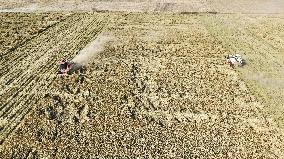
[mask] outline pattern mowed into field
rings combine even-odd
[[[232,51],[224,38],[230,32],[223,32],[218,26],[223,27],[222,18],[218,15],[166,14],[114,13],[74,13],[61,22],[49,28],[42,33],[5,56],[1,59],[0,80],[2,89],[0,102],[1,106],[1,158],[45,157],[49,158],[108,157],[146,157],[199,158],[282,158],[283,154],[283,139],[274,121],[264,114],[263,105],[258,101],[253,92],[240,77],[237,71],[225,64],[224,57]],[[97,37],[101,33],[106,33],[115,37],[115,41],[108,42],[104,51],[91,61],[85,74],[60,77],[56,75],[57,62],[62,58],[72,59],[81,49]]]

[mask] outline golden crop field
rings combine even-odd
[[[284,128],[283,112],[284,82],[284,14],[251,14],[195,12],[139,12],[95,11],[24,13],[13,12],[0,13],[1,20],[0,83],[0,158],[148,158],[283,158],[284,154],[283,132]],[[106,42],[104,48],[86,64],[86,72],[63,76],[57,75],[58,63],[62,58],[75,59],[86,46],[103,36],[113,39]],[[241,53],[247,61],[247,66],[233,69],[226,62],[225,55]]]

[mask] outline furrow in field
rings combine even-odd
[[[63,18],[58,21],[53,22],[50,24],[46,26],[42,26],[45,28],[42,28],[36,31],[37,32],[33,34],[28,37],[19,43],[18,43],[7,51],[2,53],[1,54],[1,58],[3,58],[3,60],[7,60],[7,55],[10,56],[12,56],[10,55],[16,52],[15,50],[22,46],[23,45],[24,45],[30,41],[37,36],[38,36],[42,33],[46,31],[50,28],[62,22],[71,15],[64,15],[67,16]],[[22,29],[26,28],[24,27],[22,28],[20,29]],[[1,62],[0,65],[2,64]],[[44,17],[43,18],[44,20]]]
[[[7,62],[1,63],[1,69],[3,66],[3,69],[9,69],[14,67],[4,67],[7,66],[14,66],[11,64],[15,63],[19,63],[18,62],[34,52],[37,49],[34,45],[33,47],[30,45],[28,44],[31,44],[30,39],[29,41],[25,43],[25,48],[26,48],[30,47],[29,52],[25,50],[22,49],[22,45],[20,46],[12,52],[8,54],[6,54],[0,57],[4,60],[0,62],[2,62],[6,60],[12,61],[9,63],[5,63]],[[55,26],[59,23],[60,24],[65,22],[66,24],[66,19],[69,19],[69,23],[71,21],[67,15],[67,18],[62,20],[61,22],[54,23],[54,24],[49,26],[49,29],[54,27]],[[47,30],[43,31],[42,32],[42,33],[36,35],[43,35],[45,34]],[[39,41],[33,40],[33,44],[37,43],[41,43]],[[45,40],[46,42],[50,39],[48,38],[46,39],[41,39],[41,40]],[[39,36],[34,36],[33,39],[38,37]],[[2,74],[2,71],[4,72],[7,70],[2,70],[1,71]],[[26,21],[24,20],[23,20],[24,22]],[[45,41],[41,41],[43,42]],[[18,66],[17,64],[16,66]],[[14,54],[16,55],[13,55]]]

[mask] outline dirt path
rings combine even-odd
[[[39,12],[62,11],[114,11],[137,12],[207,12],[230,13],[242,13],[265,14],[271,14],[284,13],[284,2],[281,0],[251,0],[253,1],[245,0],[233,0],[229,1],[225,0],[139,0],[125,0],[121,1],[115,0],[95,0],[91,1],[83,0],[79,2],[74,0],[68,0],[60,1],[54,0],[50,1],[40,0],[33,1],[25,0],[20,2],[12,0],[0,0],[0,11],[5,12]]]

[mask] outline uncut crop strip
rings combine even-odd
[[[108,57],[116,56],[125,59],[134,59],[135,64],[130,71],[131,73],[129,94],[125,94],[124,101],[135,101],[129,104],[127,102],[118,109],[124,109],[128,106],[129,112],[134,119],[145,117],[150,120],[149,123],[153,121],[157,123],[163,127],[167,127],[167,120],[162,119],[154,119],[161,114],[166,117],[169,116],[173,119],[173,125],[179,125],[183,128],[181,117],[187,118],[186,124],[197,127],[188,131],[196,131],[196,138],[193,142],[203,142],[202,135],[214,139],[216,136],[220,142],[215,142],[209,139],[210,142],[201,143],[196,145],[197,147],[209,143],[213,150],[226,148],[229,145],[221,145],[230,142],[233,144],[261,146],[256,139],[263,134],[250,132],[251,130],[247,129],[248,125],[246,120],[252,118],[258,118],[259,114],[258,107],[252,104],[254,102],[246,89],[242,90],[243,83],[237,77],[235,71],[230,70],[229,66],[225,64],[224,55],[229,54],[230,49],[224,50],[221,39],[215,38],[211,32],[199,26],[200,22],[186,26],[189,28],[200,28],[192,39],[191,34],[174,32],[172,37],[170,33],[171,27],[169,26],[168,34],[163,36],[163,40],[158,45],[148,46],[147,42],[126,43],[123,49],[129,51],[125,53],[119,49],[104,55]],[[125,27],[121,26],[121,34],[131,34],[129,35],[123,35],[125,41],[133,34],[137,35],[139,27],[135,26],[131,27],[132,22]],[[212,132],[233,132],[232,134],[222,136],[222,133],[214,135]],[[205,123],[201,129],[198,125],[194,125],[193,122],[200,122],[200,120]],[[173,37],[183,37],[190,40],[177,40]],[[186,45],[191,42],[195,44],[191,47]],[[217,45],[221,46],[220,49],[212,49]],[[158,69],[160,65],[169,68]],[[195,116],[197,119],[193,121],[192,116]],[[214,123],[211,128],[209,123]],[[163,61],[168,61],[168,63],[163,63]],[[241,132],[236,132],[242,128]],[[214,121],[216,118],[218,122]],[[231,149],[238,149],[236,147]]]
[[[266,59],[274,59],[274,63],[283,63],[283,62],[280,58],[275,58],[275,56],[279,55],[279,50],[274,48],[268,42],[261,39],[252,33],[247,27],[241,28],[237,28],[236,26],[244,26],[248,25],[243,23],[247,23],[251,24],[250,19],[244,20],[243,21],[237,20],[240,18],[245,19],[247,18],[243,16],[233,15],[228,15],[226,16],[221,16],[217,17],[209,16],[202,18],[209,31],[218,39],[219,39],[228,50],[239,51],[245,51],[250,53],[251,54],[255,54],[263,56]],[[228,22],[224,24],[223,25],[223,21],[230,21],[230,23]],[[269,52],[269,54],[266,53]]]
[[[243,91],[239,91],[238,87],[235,83],[239,84],[238,80],[234,81],[230,78],[237,74],[230,75],[229,66],[223,64],[223,56],[228,51],[221,48],[220,52],[211,50],[215,46],[214,39],[204,28],[198,30],[198,34],[192,38],[190,34],[174,32],[175,36],[168,35],[163,37],[162,45],[152,45],[144,41],[127,41],[131,34],[139,36],[139,26],[131,27],[131,22],[126,23],[125,30],[120,30],[117,34],[123,34],[122,41],[126,43],[121,47],[115,48],[115,51],[104,52],[103,57],[117,57],[128,60],[130,68],[128,90],[116,90],[110,85],[104,83],[94,87],[101,87],[101,90],[97,88],[102,94],[113,96],[113,100],[117,99],[119,92],[125,95],[125,101],[134,101],[121,105],[109,106],[105,102],[98,106],[102,109],[108,109],[108,113],[113,113],[115,109],[122,110],[126,107],[134,120],[142,116],[151,123],[153,117],[154,121],[165,127],[167,123],[163,124],[163,119],[155,119],[160,112],[174,116],[171,118],[179,118],[179,116],[184,116],[188,119],[187,125],[194,125],[190,116],[203,116],[200,112],[211,113],[213,117],[216,116],[220,123],[215,122],[210,119],[215,128],[212,128],[206,124],[198,131],[207,132],[211,131],[216,132],[220,131],[225,132],[231,129],[236,130],[245,124],[239,120],[237,124],[232,125],[228,122],[220,124],[224,118],[219,113],[229,114],[232,119],[242,117],[252,116],[257,113],[251,108],[244,105],[238,105],[235,101],[235,96],[247,98],[249,96],[247,92]],[[109,83],[116,83],[115,87],[119,87],[123,79],[118,81],[115,75],[112,79],[107,72],[92,77],[104,79],[104,74]],[[240,141],[239,136],[245,136],[239,132],[237,135],[226,136],[218,135],[220,141],[224,143],[229,140],[238,139],[232,143]],[[189,42],[185,39],[189,39],[196,44],[192,48],[184,46]],[[203,141],[200,132],[195,132],[199,141]],[[192,25],[188,25],[188,28],[194,28],[199,26],[199,22]],[[176,125],[184,126],[178,119],[173,122]],[[171,38],[185,36],[184,41],[179,39]],[[192,50],[197,50],[191,54],[185,50]],[[176,50],[175,47],[186,48],[183,50]],[[170,33],[171,28],[170,25],[166,33]],[[216,142],[214,143],[220,148],[220,143]],[[168,45],[168,43],[178,43],[178,44]],[[159,69],[161,65],[167,68]],[[211,135],[204,133],[205,137]],[[195,131],[199,129],[191,129],[191,131]],[[147,133],[141,133],[141,135],[147,135]],[[205,117],[212,116],[205,114]],[[123,29],[125,26],[119,26]],[[109,122],[100,122],[104,124]],[[214,55],[211,61],[212,54]],[[171,132],[164,137],[167,137]]]
[[[249,79],[254,75],[262,75],[270,77],[277,77],[276,82],[282,80],[283,80],[283,70],[281,66],[284,64],[283,59],[284,57],[281,50],[282,47],[277,44],[275,39],[266,39],[256,33],[259,31],[261,35],[264,32],[274,34],[275,38],[281,40],[281,33],[282,29],[283,21],[277,21],[276,23],[278,27],[274,26],[270,28],[265,26],[269,24],[260,24],[257,19],[261,18],[266,19],[270,19],[270,17],[267,17],[251,15],[251,17],[247,17],[234,15],[222,17],[207,17],[204,19],[204,23],[215,37],[220,40],[227,49],[235,52],[239,52],[246,54],[246,58],[248,59],[248,64],[245,70],[241,70],[245,79]],[[263,90],[259,90],[257,91],[264,100],[269,101],[272,97],[267,97],[267,91]],[[268,85],[263,85],[260,80],[255,79],[258,86],[251,86],[255,89],[259,89],[259,87],[265,87]],[[276,90],[274,87],[271,95],[274,96],[276,93],[280,96],[283,89],[283,86],[281,90]],[[282,99],[277,97],[271,100],[276,100]],[[279,34],[275,36],[275,34],[278,30]],[[239,19],[246,19],[241,22]],[[228,21],[228,23],[223,23],[224,21]],[[275,105],[271,103],[267,105]],[[281,14],[277,16],[282,17]],[[245,26],[243,27],[237,27],[239,26]],[[249,74],[250,77],[246,76]],[[278,28],[279,30],[274,29]],[[281,87],[281,84],[278,85]],[[270,89],[269,87],[266,88]]]
[[[74,21],[70,20],[63,24],[60,24],[48,32],[36,38],[30,42],[35,42],[38,50],[32,50],[38,53],[36,57],[32,54],[25,58],[25,60],[21,62],[24,67],[16,67],[7,74],[2,79],[8,78],[8,80],[14,80],[8,84],[21,86],[19,90],[13,94],[10,98],[6,98],[6,102],[1,108],[1,118],[5,119],[9,119],[9,124],[7,124],[1,132],[6,137],[20,122],[36,102],[29,104],[26,102],[31,101],[37,101],[39,98],[33,98],[34,95],[41,96],[36,93],[41,92],[48,90],[48,86],[57,76],[53,76],[56,72],[57,63],[60,59],[68,57],[71,58],[104,28],[106,21],[104,21],[105,16],[86,16],[83,14],[73,19]],[[60,53],[51,51],[48,49],[60,48],[58,47],[64,48],[63,54],[58,54]],[[43,72],[47,74],[51,74],[51,77],[42,77],[37,75]],[[2,95],[11,88],[12,87],[7,86],[5,91],[2,92]],[[37,42],[47,38],[51,38],[38,44]],[[59,35],[54,38],[53,34]],[[14,75],[10,79],[9,75]],[[69,26],[69,30],[65,28]],[[17,75],[20,72],[24,73]]]
[[[283,112],[284,112],[283,105],[283,89],[284,91],[283,82],[284,78],[283,73],[283,45],[280,44],[283,40],[283,19],[281,19],[284,15],[272,15],[268,16],[260,15],[250,15],[249,17],[241,15],[230,15],[222,17],[207,17],[204,19],[204,23],[216,38],[222,41],[223,45],[229,49],[235,51],[240,51],[246,54],[248,64],[245,69],[240,70],[242,78],[245,79],[251,89],[266,106],[265,109],[282,129],[284,127]]]
[[[280,53],[284,51],[284,45],[283,47],[284,39],[284,18],[283,20],[284,15],[277,15],[269,17],[261,16],[252,16],[248,18],[245,19],[246,23],[244,23],[240,21],[235,20],[236,25],[241,25],[245,26],[245,30],[249,35],[254,37],[254,38],[268,47],[274,48],[272,49],[275,50],[276,54],[282,54]],[[273,52],[275,55],[274,51]]]

